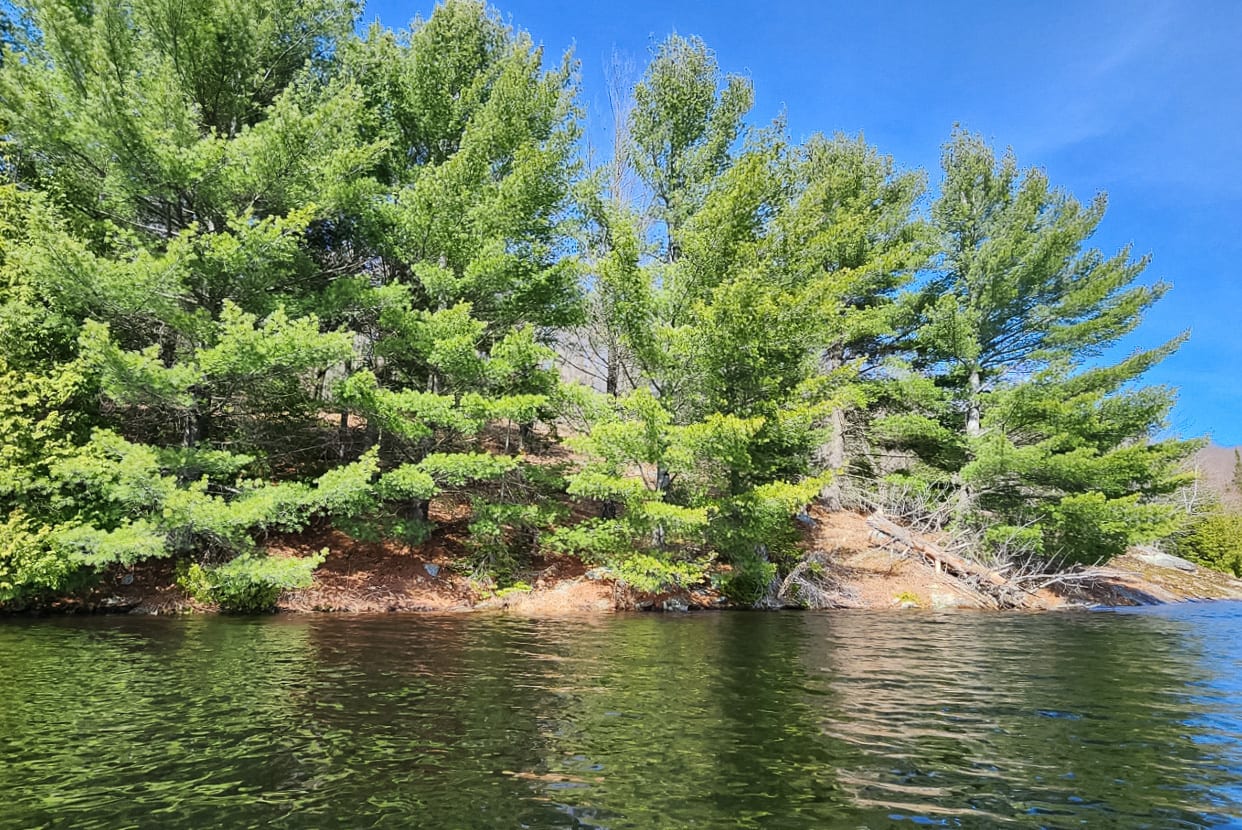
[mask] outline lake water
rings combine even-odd
[[[0,620],[0,828],[223,828],[260,826],[310,828],[749,828],[1018,827],[1160,828],[1242,826],[1242,605],[1219,603],[1124,613],[1010,614],[846,613],[714,613],[536,621],[492,616],[88,618]]]

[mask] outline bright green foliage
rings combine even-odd
[[[752,106],[753,94],[749,81],[737,75],[721,80],[714,56],[700,39],[673,35],[657,46],[652,61],[640,82],[634,87],[634,107],[632,116],[633,162],[642,180],[649,185],[659,204],[659,218],[670,228],[669,259],[676,259],[677,233],[701,202],[714,178],[728,166],[733,146],[743,131],[742,119]]]
[[[410,289],[413,306],[437,310],[467,302],[477,319],[488,322],[487,342],[495,342],[513,327],[526,323],[540,329],[574,322],[580,313],[573,261],[558,256],[560,210],[569,193],[573,144],[578,130],[573,118],[571,76],[568,60],[552,72],[542,69],[543,54],[525,33],[514,32],[479,1],[451,0],[438,7],[428,20],[415,20],[411,31],[398,34],[373,27],[364,40],[350,44],[343,56],[344,71],[361,86],[374,116],[370,128],[386,148],[378,173],[391,195],[371,204],[366,230],[383,262],[380,276]]]
[[[242,556],[220,566],[207,567],[197,564],[190,564],[177,582],[197,600],[218,605],[222,611],[239,614],[255,614],[274,610],[277,601],[283,591],[308,587],[312,584],[313,572],[326,559],[327,552],[301,558],[292,557],[288,558]]]
[[[479,497],[472,499],[472,519],[469,525],[472,564],[479,573],[492,575],[501,585],[512,581],[533,552],[540,548],[543,534],[551,529],[568,512],[557,502],[529,503],[526,498],[515,500],[491,500]]]
[[[11,532],[27,540],[5,563],[6,597],[64,589],[95,568],[177,553],[228,555],[254,550],[257,534],[300,527],[313,510],[305,484],[256,481],[255,473],[288,475],[315,454],[309,447],[322,440],[318,378],[352,353],[352,337],[328,330],[313,313],[313,296],[339,267],[318,237],[322,226],[356,207],[367,186],[359,175],[379,150],[360,138],[361,98],[356,88],[330,79],[328,69],[338,39],[349,35],[355,10],[339,2],[252,4],[205,2],[188,9],[160,0],[113,0],[85,5],[46,0],[29,8],[31,26],[14,37],[18,59],[4,61],[0,74],[0,120],[5,121],[4,168],[16,185],[1,196],[0,360],[7,377],[27,391],[5,401],[16,422],[4,446],[20,484],[5,493]]]
[[[1171,393],[1133,383],[1177,342],[1108,365],[1099,359],[1166,290],[1136,282],[1146,262],[1083,249],[1103,214],[1102,200],[1084,207],[964,133],[949,143],[945,183],[926,223],[914,219],[924,182],[856,137],[788,139],[780,122],[758,131],[745,123],[753,96],[748,80],[723,74],[701,40],[674,36],[661,43],[632,92],[610,166],[582,175],[573,62],[545,63],[544,49],[478,0],[446,0],[407,30],[355,33],[352,1],[35,0],[0,38],[0,497],[0,604],[73,589],[103,569],[180,556],[190,589],[230,610],[268,609],[283,587],[304,583],[316,562],[263,558],[266,537],[331,524],[360,539],[420,544],[432,533],[433,504],[470,505],[470,544],[478,572],[516,580],[536,552],[570,552],[604,565],[643,591],[689,585],[715,567],[717,584],[739,603],[761,600],[798,548],[797,514],[842,470],[880,474],[855,448],[864,441],[908,453],[910,492],[956,498],[963,522],[989,526],[992,539],[1020,538],[1049,556],[1088,559],[1169,531],[1173,516],[1160,500],[1184,481],[1173,471],[1189,445],[1151,440],[1166,416]],[[556,367],[586,312],[607,395],[562,382]],[[543,454],[564,430],[577,431],[578,467],[551,465]],[[600,515],[570,525],[585,507]]]
[[[640,592],[649,593],[657,593],[668,590],[682,589],[696,586],[704,581],[706,574],[705,568],[701,564],[682,562],[669,562],[648,554],[636,554],[625,559],[612,571],[618,580]]]
[[[635,88],[627,158],[655,201],[648,212],[614,192],[587,201],[597,309],[610,355],[608,392],[616,392],[619,367],[639,389],[618,401],[613,416],[596,417],[581,448],[595,460],[572,479],[570,494],[601,501],[626,531],[600,537],[613,558],[626,555],[614,542],[618,536],[629,539],[629,548],[663,556],[720,557],[732,565],[738,596],[753,602],[766,591],[780,558],[792,552],[796,537],[791,520],[828,480],[811,476],[827,417],[857,395],[838,375],[820,373],[823,354],[834,347],[842,363],[846,348],[883,335],[890,315],[878,297],[895,293],[918,258],[908,216],[921,186],[918,176],[895,176],[891,163],[858,141],[815,139],[804,147],[790,147],[779,127],[747,136],[742,120],[751,102],[749,84],[738,78],[721,78],[713,56],[700,41],[673,37],[657,48],[652,63]],[[795,489],[802,500],[786,504],[767,495],[771,486]],[[851,304],[868,310],[845,317]]]
[[[377,444],[381,469],[414,465],[442,487],[457,489],[482,482],[527,492],[521,471],[507,458],[486,452],[489,425],[503,425],[503,453],[525,446],[535,423],[556,417],[551,405],[557,382],[549,344],[557,327],[573,323],[582,315],[576,267],[562,252],[564,213],[571,185],[573,146],[576,137],[569,63],[545,71],[542,52],[525,33],[514,32],[481,2],[451,0],[401,34],[375,28],[341,52],[342,71],[360,86],[369,105],[368,133],[386,148],[375,172],[384,192],[360,214],[352,242],[370,254],[366,275],[337,283],[327,300],[339,318],[366,335],[369,345],[353,360],[353,374],[334,388],[335,405],[364,419]],[[429,497],[381,488],[377,515],[392,514],[408,540],[416,523],[426,524]],[[521,535],[526,519],[514,514],[511,521],[480,518],[480,527],[500,526],[499,536]]]
[[[433,480],[445,485],[459,487],[473,482],[494,480],[517,468],[517,461],[510,457],[494,455],[486,453],[466,453],[464,454],[434,454],[427,457],[419,464],[419,468]]]
[[[832,139],[816,136],[794,151],[791,161],[792,193],[790,204],[776,217],[772,257],[784,271],[816,292],[825,326],[820,361],[824,384],[834,390],[838,403],[828,417],[826,441],[815,454],[818,465],[837,472],[852,466],[857,473],[875,473],[865,457],[847,449],[847,443],[856,447],[868,430],[868,417],[883,409],[883,401],[894,394],[891,362],[899,344],[895,332],[902,323],[904,310],[897,296],[925,263],[929,249],[925,225],[913,219],[914,205],[924,190],[925,178],[921,172],[899,172],[891,159],[879,153],[862,139],[837,135]],[[823,494],[831,506],[840,506],[842,478],[835,478]]]
[[[48,538],[49,528],[31,522],[25,513],[15,509],[0,528],[0,602],[9,603],[32,594],[62,592],[78,586],[83,580],[82,566],[63,554]]]
[[[926,388],[922,407],[883,424],[894,444],[917,451],[927,466],[914,472],[955,492],[961,521],[986,525],[990,539],[1017,538],[1042,556],[1091,562],[1122,551],[1129,544],[1166,535],[1177,525],[1173,508],[1159,499],[1187,482],[1177,465],[1193,448],[1192,443],[1155,440],[1173,400],[1170,390],[1132,385],[1143,372],[1173,351],[1183,338],[1109,365],[1098,360],[1103,351],[1138,325],[1145,310],[1163,295],[1168,286],[1136,284],[1147,260],[1132,261],[1128,248],[1110,257],[1083,247],[1104,215],[1102,196],[1086,207],[1051,186],[1041,171],[1020,172],[1011,153],[998,160],[979,138],[958,131],[944,150],[945,182],[931,213],[942,248],[936,271],[921,292],[920,326],[914,341],[915,364],[934,380],[939,399]]]
[[[1227,512],[1217,509],[1195,519],[1185,533],[1176,540],[1177,553],[1200,564],[1242,578],[1242,514]]]
[[[29,480],[30,489],[39,493],[38,503],[12,513],[6,527],[7,552],[0,559],[0,600],[11,600],[26,595],[70,589],[94,569],[116,564],[129,566],[144,559],[193,552],[227,556],[254,551],[256,533],[298,529],[317,506],[311,489],[292,483],[275,485],[246,481],[232,472],[181,483],[151,447],[131,443],[112,432],[97,431],[84,446],[50,451]],[[234,494],[228,499],[216,494],[226,486]],[[216,468],[226,470],[233,465],[223,464]]]
[[[304,425],[313,428],[318,407],[313,388],[304,381],[307,376],[345,360],[352,354],[350,338],[342,333],[322,333],[314,315],[291,321],[280,306],[261,322],[229,301],[224,302],[215,334],[208,345],[168,367],[160,358],[160,347],[154,344],[140,351],[121,351],[105,326],[88,319],[80,336],[80,361],[98,380],[105,396],[128,413],[127,423],[154,421],[182,425],[182,445],[191,449],[214,434],[216,441],[259,451],[272,445],[276,428]]]
[[[590,459],[570,480],[570,495],[621,505],[621,516],[608,521],[559,531],[552,547],[576,547],[601,562],[621,569],[631,556],[641,552],[672,567],[682,559],[704,563],[719,556],[737,564],[739,573],[756,570],[752,564],[790,553],[795,541],[790,518],[814,498],[825,481],[813,477],[794,485],[779,481],[753,486],[739,485],[756,466],[750,452],[764,422],[759,418],[746,420],[718,413],[696,423],[678,427],[653,394],[641,389],[616,400],[613,411],[594,424],[589,434],[573,442]]]
[[[503,422],[519,447],[549,409],[556,386],[548,340],[580,312],[575,263],[563,255],[560,228],[571,179],[575,127],[569,62],[545,72],[540,49],[478,2],[449,2],[401,36],[374,28],[365,40],[351,34],[356,8],[344,0],[246,5],[214,0],[184,9],[162,0],[108,0],[84,6],[40,0],[29,9],[32,27],[11,32],[16,56],[0,66],[0,121],[5,122],[4,169],[17,184],[0,188],[0,369],[11,394],[0,407],[11,428],[3,440],[9,537],[29,540],[4,560],[9,593],[54,591],[95,567],[159,555],[249,555],[262,535],[325,517],[369,538],[425,539],[429,500],[446,487],[515,475],[513,460],[481,454],[480,437],[491,422]]]

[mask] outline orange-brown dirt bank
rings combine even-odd
[[[488,609],[537,616],[608,612],[636,608],[670,609],[728,607],[722,598],[706,590],[676,595],[640,596],[591,570],[574,558],[559,557],[536,561],[522,578],[532,589],[497,592],[470,577],[464,542],[464,523],[449,518],[429,543],[410,549],[391,543],[368,543],[355,540],[334,529],[287,536],[268,544],[271,555],[308,555],[325,548],[330,552],[310,588],[285,592],[278,609],[291,612],[451,612]],[[813,508],[814,526],[805,531],[804,547],[818,565],[815,571],[823,605],[842,608],[996,608],[986,595],[914,551],[878,537],[864,515]],[[1169,566],[1165,557],[1134,549],[1106,564],[1065,580],[1034,580],[1010,606],[1037,610],[1089,604],[1126,605],[1205,599],[1242,599],[1242,582],[1208,569]],[[136,569],[112,572],[90,593],[56,604],[60,610],[110,610],[143,613],[174,613],[215,610],[192,601],[176,584],[175,570],[170,562],[152,562]],[[796,591],[784,592],[792,604]]]

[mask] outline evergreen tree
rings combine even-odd
[[[625,551],[647,551],[641,559],[623,561],[623,569],[642,563],[648,578],[662,567],[677,575],[680,557],[702,562],[719,554],[731,564],[730,592],[750,602],[764,594],[781,558],[793,549],[791,515],[811,500],[822,482],[806,476],[829,401],[815,367],[829,310],[837,308],[816,279],[794,272],[782,259],[773,217],[787,211],[792,182],[790,151],[778,127],[756,134],[739,147],[751,92],[742,79],[722,77],[709,50],[699,41],[674,37],[660,45],[635,90],[629,153],[642,186],[652,195],[649,212],[612,194],[587,204],[597,229],[595,290],[612,316],[607,323],[635,369],[638,390],[610,404],[595,404],[596,421],[580,445],[594,461],[572,479],[570,492],[625,507],[621,516],[591,530],[595,542],[624,557]],[[592,542],[579,531],[572,536],[578,544]]]
[[[1137,327],[1144,312],[1166,292],[1168,285],[1136,283],[1148,260],[1133,260],[1127,248],[1110,257],[1084,247],[1104,215],[1103,196],[1086,206],[1052,187],[1039,169],[1020,173],[1012,153],[998,159],[980,138],[958,131],[945,148],[943,187],[931,213],[942,250],[936,271],[921,290],[922,322],[915,339],[916,362],[942,393],[925,398],[930,406],[921,414],[902,414],[886,425],[902,444],[918,449],[935,479],[952,487],[962,521],[983,523],[991,540],[1017,538],[1046,556],[1086,562],[1106,557],[1140,539],[1157,537],[1171,528],[1171,508],[1158,499],[1186,482],[1175,470],[1194,444],[1156,439],[1172,403],[1171,390],[1133,385],[1143,372],[1175,350],[1184,337],[1109,365],[1103,352]]]
[[[484,480],[492,484],[471,496],[483,569],[508,570],[529,551],[532,535],[556,513],[553,503],[527,498],[544,485],[541,471],[491,456],[525,448],[537,420],[554,420],[558,386],[550,347],[562,329],[583,319],[577,267],[567,248],[566,212],[575,174],[573,156],[577,134],[572,66],[567,55],[554,69],[544,69],[542,52],[526,33],[514,31],[481,1],[451,0],[401,34],[374,28],[343,52],[343,73],[358,84],[369,107],[368,134],[385,148],[377,170],[382,191],[369,200],[348,240],[366,253],[366,272],[337,284],[330,298],[337,316],[363,335],[363,348],[337,395],[342,430],[352,413],[368,424],[368,443],[377,442],[379,469],[432,465],[437,492]],[[417,493],[407,504],[393,503],[383,509],[400,517],[401,536],[415,542],[426,534],[430,493]],[[495,422],[506,426],[498,448],[491,443],[487,430]],[[393,526],[370,516],[371,532],[391,533]]]
[[[360,99],[355,89],[329,78],[329,57],[353,24],[353,8],[341,2],[246,5],[210,2],[184,7],[158,0],[75,5],[50,0],[34,4],[0,73],[0,118],[8,124],[4,155],[16,187],[5,206],[23,209],[27,220],[0,228],[4,235],[3,368],[29,394],[18,408],[35,430],[57,425],[19,492],[11,490],[3,596],[49,588],[92,567],[176,552],[248,554],[255,549],[253,534],[269,527],[295,527],[311,509],[301,490],[265,485],[255,474],[290,471],[314,452],[320,388],[313,382],[352,350],[348,336],[324,328],[313,313],[315,291],[331,279],[330,254],[314,242],[315,229],[356,208],[355,178],[377,151],[359,138]],[[59,577],[27,565],[33,560],[58,563]],[[26,437],[5,437],[14,452]]]
[[[830,411],[827,442],[817,451],[817,463],[834,472],[844,472],[850,459],[846,445],[847,433],[865,434],[870,408],[888,382],[885,366],[899,346],[894,333],[903,313],[898,296],[927,258],[925,226],[913,220],[914,205],[924,189],[924,177],[920,172],[898,172],[892,160],[858,138],[839,136],[830,139],[815,135],[796,151],[792,172],[792,199],[775,220],[773,266],[785,271],[794,282],[814,286],[826,322],[819,368],[842,402]],[[841,476],[835,475],[821,496],[830,509],[841,508]],[[874,474],[856,445],[852,462],[862,474]]]
[[[353,32],[357,8],[348,0],[276,0],[272,3],[38,0],[0,18],[0,497],[0,603],[66,590],[105,568],[176,554],[190,590],[238,611],[270,606],[283,586],[304,585],[317,561],[265,558],[263,538],[328,521],[357,538],[418,545],[432,532],[433,498],[468,504],[477,572],[508,580],[539,547],[595,557],[649,590],[702,578],[716,558],[734,599],[757,601],[797,550],[795,515],[818,493],[840,504],[832,473],[880,474],[886,467],[846,441],[863,437],[910,460],[904,478],[954,504],[960,524],[1055,558],[1092,560],[1167,530],[1187,442],[1157,440],[1172,394],[1137,381],[1181,340],[1110,363],[1107,354],[1167,288],[1138,282],[1147,260],[1086,248],[1104,212],[1103,198],[1084,206],[970,134],[956,132],[944,152],[944,184],[926,223],[914,219],[924,183],[858,138],[816,136],[797,146],[779,123],[750,129],[751,84],[722,72],[702,40],[672,36],[657,47],[643,76],[617,99],[618,141],[608,166],[582,175],[573,61],[546,64],[543,50],[479,0],[447,0],[406,30]],[[557,377],[555,349],[583,324],[602,364],[603,396]],[[573,474],[525,456],[572,420],[581,463]],[[575,499],[600,505],[600,517],[574,526],[563,521]]]
[[[250,555],[265,528],[297,528],[314,515],[327,515],[358,536],[419,541],[428,534],[428,502],[434,495],[504,476],[500,502],[476,502],[480,533],[503,548],[516,527],[546,521],[547,510],[523,511],[520,502],[543,478],[525,467],[483,451],[492,422],[518,426],[515,448],[551,406],[557,380],[548,367],[554,331],[581,313],[573,261],[564,256],[560,223],[572,176],[573,114],[568,62],[548,73],[528,36],[513,32],[480,2],[449,2],[404,36],[374,29],[364,42],[350,36],[354,8],[344,3],[243,6],[211,2],[186,10],[155,0],[70,7],[50,1],[33,7],[31,30],[0,78],[2,116],[13,123],[6,154],[38,220],[11,233],[5,362],[40,379],[69,365],[88,380],[75,384],[87,430],[65,438],[66,461],[45,471],[43,487],[63,509],[33,506],[23,526],[69,571],[166,553]],[[134,465],[155,482],[141,500],[100,472],[82,479],[83,470]],[[249,564],[234,570],[243,577],[261,577]],[[339,413],[335,428],[322,417],[330,407]],[[20,409],[33,430],[46,422]]]

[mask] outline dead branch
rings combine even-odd
[[[876,514],[867,519],[867,524],[875,531],[892,539],[908,549],[921,555],[939,569],[945,569],[962,577],[974,577],[996,586],[1004,586],[1009,582],[1003,575],[944,550],[880,515]]]

